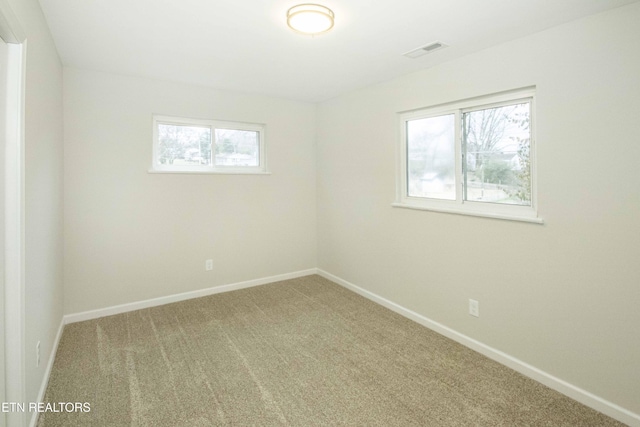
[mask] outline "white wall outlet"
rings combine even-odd
[[[39,367],[40,363],[40,347],[41,343],[39,340],[36,345],[36,367]]]
[[[476,317],[479,317],[479,303],[477,300],[469,299],[469,314]]]
[[[207,259],[205,262],[205,269],[206,271],[210,271],[213,270],[213,260],[211,259]]]

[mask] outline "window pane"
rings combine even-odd
[[[455,177],[455,131],[454,126],[455,114],[441,116],[416,120],[407,121],[407,170],[408,196],[456,200]]]
[[[158,124],[158,160],[160,164],[167,165],[211,165],[211,129],[207,127],[180,125]]]
[[[259,131],[250,131],[226,129],[215,129],[215,135],[216,139],[215,166],[260,166]]]
[[[531,206],[530,133],[530,102],[519,104],[490,108],[463,113],[464,133],[463,147],[466,149],[464,167],[464,200],[473,201]]]

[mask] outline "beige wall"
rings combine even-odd
[[[62,66],[37,0],[10,0],[9,3],[27,36],[26,53],[24,178],[25,276],[25,388],[27,401],[36,401],[62,317],[63,291],[62,269],[63,191],[62,185],[63,147],[62,108]],[[41,365],[36,368],[36,344],[41,341]]]
[[[640,342],[637,329],[640,324],[640,178],[640,119],[640,3],[593,16],[325,102],[318,107],[318,267],[634,412],[640,414]],[[537,87],[538,184],[539,210],[545,225],[394,208],[396,149],[399,133],[397,112],[532,85]],[[467,315],[467,302],[470,297],[480,301],[480,319]]]
[[[312,268],[316,266],[315,129],[315,105],[251,95],[226,92],[200,87],[65,68],[65,118],[65,313],[74,313]],[[269,175],[150,174],[152,139],[152,117],[153,113],[185,117],[265,123]],[[214,271],[204,272],[204,261],[214,259]]]

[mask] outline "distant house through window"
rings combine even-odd
[[[249,173],[266,173],[265,126],[261,124],[190,119],[162,116],[154,116],[153,160],[152,172]]]

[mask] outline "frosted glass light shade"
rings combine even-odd
[[[290,8],[287,12],[287,23],[289,27],[298,32],[311,35],[323,33],[331,29],[334,24],[334,13],[326,7],[315,4],[302,4]]]

